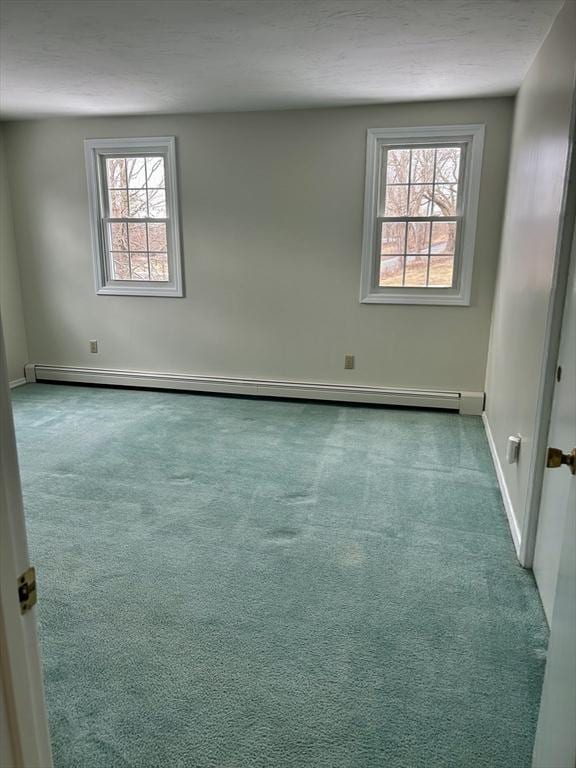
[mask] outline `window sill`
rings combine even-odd
[[[377,292],[375,291],[361,296],[360,302],[364,304],[388,304],[454,306],[470,306],[470,297],[459,293],[451,293],[430,292],[430,294],[407,292]]]
[[[107,285],[97,289],[97,295],[128,296],[162,297],[173,298],[180,298],[184,297],[184,293],[182,289],[171,285],[164,287],[149,287],[140,285],[132,287],[124,285],[120,286],[111,285]]]

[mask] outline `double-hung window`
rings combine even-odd
[[[97,292],[101,294],[111,294],[178,297],[183,295],[176,177],[175,142],[173,137],[85,140],[85,151],[90,209],[92,242]]]
[[[483,125],[465,125],[398,129],[372,129],[368,131],[366,183],[361,285],[361,301],[365,303],[443,304],[469,305],[470,297],[483,143]]]

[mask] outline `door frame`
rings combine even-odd
[[[30,566],[17,453],[2,325],[0,319],[0,676],[5,697],[7,726],[10,737],[14,764],[19,768],[53,768],[35,610],[21,615],[17,584],[18,577]]]
[[[567,283],[571,259],[576,257],[573,251],[573,241],[576,213],[576,82],[573,93],[568,152],[562,202],[560,211],[551,294],[546,323],[544,349],[539,384],[537,405],[533,435],[533,446],[530,458],[526,512],[522,526],[519,559],[521,566],[531,568],[533,563],[544,476],[544,472],[560,344],[562,322],[567,291]]]

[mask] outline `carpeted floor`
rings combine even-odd
[[[28,385],[12,391],[32,556],[38,572],[40,596],[38,610],[56,768],[529,768],[548,635],[532,575],[517,566],[480,418],[444,413],[47,385]]]

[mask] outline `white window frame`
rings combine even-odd
[[[484,139],[484,124],[458,125],[407,127],[388,129],[368,129],[367,136],[366,172],[360,303],[381,304],[455,305],[468,306],[470,302],[477,218]],[[378,205],[381,186],[382,150],[397,146],[405,147],[448,142],[453,141],[465,145],[463,169],[461,174],[462,186],[460,190],[459,225],[454,262],[454,277],[453,286],[449,288],[433,287],[379,287],[380,253],[378,238]]]
[[[90,216],[91,240],[95,274],[96,292],[100,295],[117,295],[183,297],[182,263],[176,165],[175,138],[171,136],[109,139],[86,139],[84,144]],[[106,204],[105,198],[106,188],[104,172],[104,159],[110,155],[138,156],[144,154],[150,154],[164,157],[167,219],[157,219],[166,222],[169,281],[115,280],[112,277],[105,230]]]

